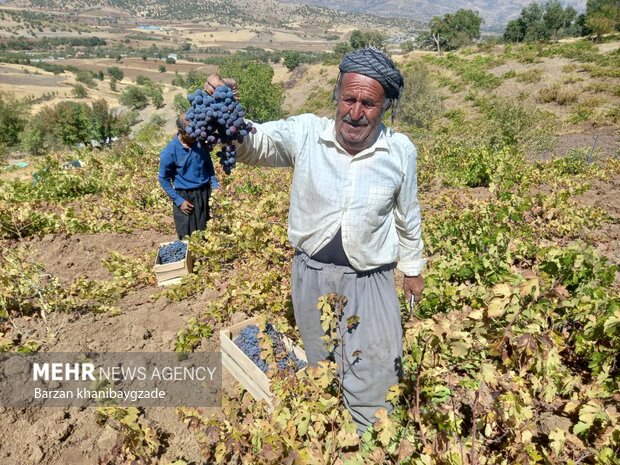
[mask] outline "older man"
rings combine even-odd
[[[295,317],[309,362],[313,364],[330,356],[321,339],[324,334],[317,309],[318,298],[329,293],[344,295],[347,299],[343,321],[356,314],[360,322],[354,331],[344,331],[344,354],[336,351],[336,361],[344,364],[343,397],[360,433],[374,421],[374,415],[379,408],[390,408],[385,399],[389,387],[398,382],[401,367],[402,345],[402,329],[400,307],[395,289],[394,266],[404,273],[405,298],[413,294],[419,299],[424,286],[421,274],[424,264],[420,208],[417,198],[416,150],[407,137],[384,126],[382,120],[386,110],[395,106],[403,90],[403,78],[390,58],[377,49],[367,48],[348,53],[340,64],[340,73],[334,92],[337,108],[334,120],[309,114],[257,125],[258,132],[248,137],[238,150],[238,161],[253,165],[293,168],[288,234],[289,239],[296,251],[292,269],[292,295]],[[210,76],[205,88],[211,91],[223,82],[218,76]],[[362,356],[357,360],[352,354],[359,350]]]

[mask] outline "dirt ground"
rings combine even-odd
[[[203,314],[207,303],[215,294],[207,292],[192,301],[170,302],[165,297],[155,298],[160,289],[153,285],[141,288],[124,297],[116,306],[122,310],[119,315],[88,313],[51,313],[45,318],[17,318],[13,324],[27,336],[43,342],[42,352],[71,352],[82,351],[105,352],[173,352],[177,332],[184,327],[189,319]],[[0,463],[7,465],[43,464],[48,465],[95,465],[116,443],[116,431],[97,425],[95,410],[91,408],[59,408],[31,409],[0,408]],[[152,230],[131,234],[104,233],[100,234],[50,235],[30,241],[32,260],[43,263],[47,271],[67,284],[80,275],[103,280],[111,278],[101,262],[112,250],[129,255],[136,255],[155,250],[159,243],[171,239]],[[179,419],[175,408],[144,408],[144,418],[169,434],[168,445],[160,463],[166,464],[183,457],[188,463],[201,463],[195,437]],[[219,351],[219,341],[217,333],[212,338],[203,342],[200,351]],[[232,386],[233,380],[227,373],[224,377],[224,386]]]

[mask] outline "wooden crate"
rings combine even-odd
[[[256,400],[265,400],[271,406],[272,395],[269,388],[269,379],[261,369],[257,367],[233,341],[243,329],[250,325],[256,325],[260,326],[260,317],[253,317],[242,322],[220,330],[220,335],[223,366],[231,373],[233,377],[239,381]],[[283,341],[287,349],[293,352],[299,360],[307,361],[305,352],[294,344],[289,338],[283,335]]]
[[[193,271],[193,259],[188,246],[185,258],[182,260],[165,264],[159,263],[159,248],[154,267],[154,271],[156,275],[158,286],[164,286],[174,284],[178,284],[183,276]],[[160,243],[160,247],[173,243],[171,242]],[[182,242],[188,244],[187,240]]]

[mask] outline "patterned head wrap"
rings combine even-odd
[[[344,57],[339,66],[341,74],[351,72],[363,75],[377,80],[382,86],[384,90],[386,98],[393,102],[399,99],[402,93],[404,86],[403,78],[400,72],[396,67],[394,63],[385,53],[374,47],[368,47],[350,52]]]

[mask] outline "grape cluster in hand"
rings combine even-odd
[[[261,352],[259,338],[263,336],[259,334],[259,329],[257,325],[249,325],[243,329],[235,339],[234,342],[253,362],[257,366],[265,373],[268,371],[268,366],[265,360],[261,359]],[[282,370],[292,366],[297,371],[307,365],[305,361],[298,359],[294,352],[287,350],[281,336],[271,324],[267,323],[265,334],[271,339],[278,366]]]
[[[191,104],[191,108],[186,113],[186,118],[190,123],[185,128],[185,133],[194,138],[210,152],[216,144],[221,144],[221,149],[217,154],[226,174],[230,174],[236,163],[236,148],[233,142],[241,143],[247,134],[257,132],[250,122],[245,122],[244,118],[245,112],[241,104],[237,102],[231,89],[227,85],[217,86],[212,96],[200,88],[186,96]]]
[[[159,264],[164,264],[171,263],[179,261],[184,260],[187,252],[187,243],[177,240],[169,244],[161,246],[158,253],[159,259]]]

